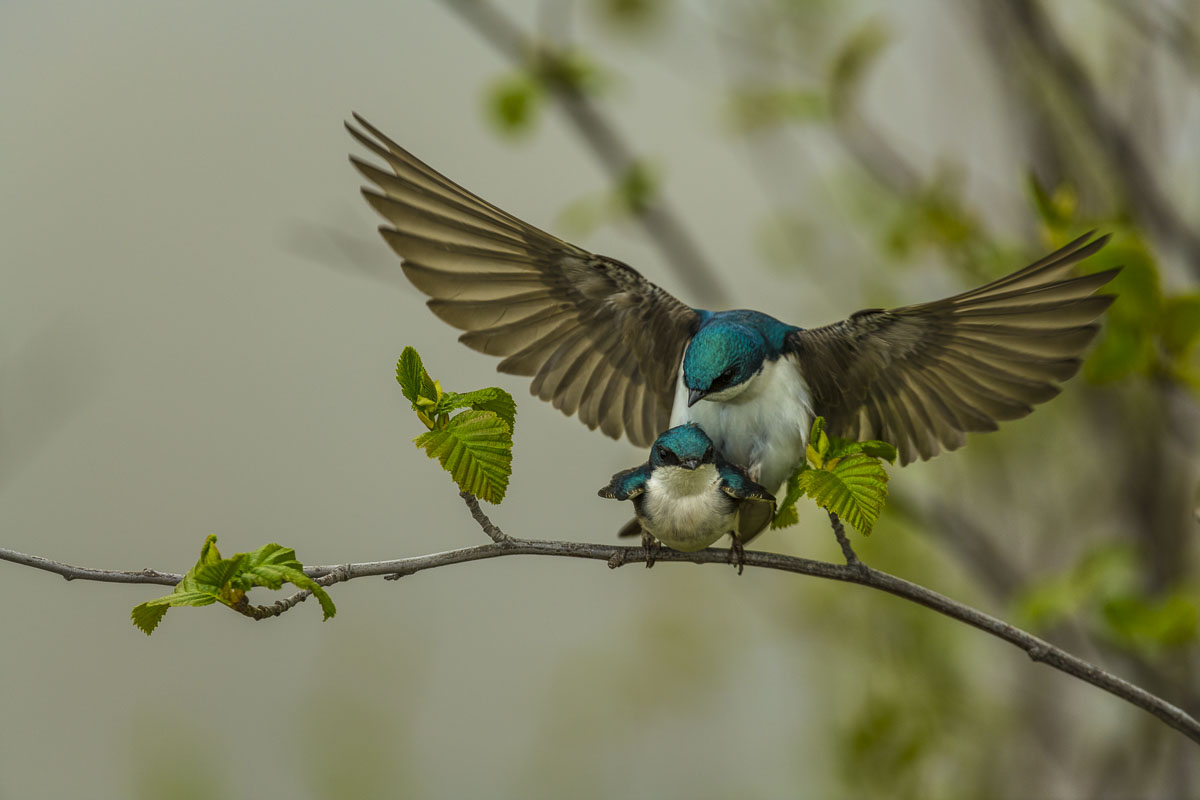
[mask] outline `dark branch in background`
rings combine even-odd
[[[446,0],[446,4],[468,23],[488,42],[518,66],[528,68],[542,80],[558,101],[570,121],[615,182],[623,181],[638,164],[632,149],[577,84],[567,78],[565,54],[547,42],[536,40],[524,32],[498,8],[485,0]],[[660,193],[656,194],[634,211],[636,218],[669,264],[683,279],[699,304],[710,308],[720,308],[729,304],[717,271],[694,241]]]
[[[1021,571],[1007,552],[998,546],[994,536],[980,526],[961,510],[941,501],[934,501],[918,511],[899,495],[892,495],[888,510],[908,516],[938,540],[939,545],[954,553],[980,587],[995,601],[1008,605],[1014,601],[1026,584]],[[1079,623],[1064,622],[1051,627],[1055,639],[1068,638],[1070,646],[1077,650],[1087,648],[1108,658],[1119,660],[1135,673],[1139,684],[1149,686],[1156,693],[1167,691],[1183,692],[1182,702],[1189,707],[1200,707],[1200,695],[1189,685],[1173,679],[1160,667],[1135,650],[1114,647],[1095,631]]]
[[[1107,5],[1124,20],[1154,45],[1162,43],[1183,68],[1194,73],[1200,73],[1200,42],[1186,14],[1178,12],[1161,3],[1147,3],[1140,0],[1108,0]]]
[[[1181,248],[1194,275],[1200,276],[1200,233],[1186,222],[1166,195],[1137,144],[1131,129],[1112,113],[1085,67],[1066,44],[1040,5],[1030,0],[1012,0],[1003,4],[984,1],[980,7],[987,17],[1003,21],[1004,29],[1025,45],[1018,50],[1020,57],[1039,63],[1042,68],[1038,73],[1052,77],[1062,89],[1054,95],[1054,101],[1069,103],[1107,160],[1107,166],[1128,209],[1148,230]]]
[[[1098,687],[1145,710],[1200,744],[1200,723],[1188,713],[1157,696],[1008,623],[924,587],[869,567],[856,559],[843,532],[838,536],[849,563],[845,565],[756,551],[744,552],[744,565],[782,571],[862,585],[900,597],[967,624],[1019,647],[1031,658]],[[493,541],[488,544],[404,559],[306,568],[305,573],[324,585],[370,576],[402,577],[433,568],[491,558],[518,555],[556,556],[604,561],[613,569],[623,564],[644,562],[651,555],[645,548],[515,538],[504,533],[486,516],[473,496],[463,493],[463,498],[477,524]],[[183,577],[178,575],[150,570],[124,572],[81,568],[0,548],[0,559],[59,574],[65,578],[114,582],[174,585]],[[686,562],[700,564],[728,564],[728,552],[712,548],[689,554],[660,547],[653,555],[657,562]],[[248,606],[237,611],[257,619],[277,616],[306,599],[309,593],[304,590],[269,606]],[[831,516],[836,535],[841,523]]]

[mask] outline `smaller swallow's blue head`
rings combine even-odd
[[[650,457],[650,463],[652,467],[674,466],[692,470],[703,464],[710,464],[715,462],[715,453],[713,443],[700,427],[693,423],[689,423],[671,428],[659,436],[652,447]]]
[[[766,342],[758,331],[733,321],[715,320],[701,328],[689,342],[683,360],[683,381],[689,392],[688,406],[709,395],[719,395],[716,399],[725,399],[727,390],[740,387],[761,370],[766,354]]]

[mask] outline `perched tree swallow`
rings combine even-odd
[[[828,433],[855,439],[883,439],[897,446],[902,464],[962,446],[967,432],[996,430],[998,421],[1020,418],[1060,391],[1060,384],[1078,371],[1081,353],[1097,332],[1096,320],[1114,297],[1094,294],[1118,269],[1072,278],[1072,266],[1099,250],[1108,238],[1085,235],[1040,260],[1005,277],[950,298],[898,308],[861,310],[842,322],[807,330],[750,310],[712,312],[689,307],[616,260],[595,255],[552,236],[496,208],[434,171],[356,115],[361,130],[348,124],[349,133],[386,163],[388,172],[352,156],[353,165],[379,189],[364,188],[364,197],[387,221],[380,232],[402,259],[402,268],[436,315],[465,332],[459,340],[480,352],[503,357],[499,371],[532,377],[532,393],[606,434],[644,447],[666,428],[693,421],[705,431],[725,458],[774,491],[802,459],[813,417],[824,416]]]
[[[727,533],[735,540],[730,558],[741,567],[741,543],[747,541],[764,528],[774,516],[775,498],[764,488],[751,480],[744,470],[726,461],[714,447],[712,440],[694,422],[671,428],[659,436],[652,446],[648,463],[616,474],[608,485],[598,490],[601,497],[633,501],[637,520],[625,528],[640,527],[644,544],[649,548],[654,540],[680,551],[691,552],[705,548]]]

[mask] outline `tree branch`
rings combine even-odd
[[[906,599],[995,636],[1025,651],[1029,657],[1104,690],[1146,711],[1200,744],[1200,722],[1180,708],[1155,695],[1006,622],[919,585],[868,566],[857,559],[845,565],[758,551],[745,551],[743,565],[862,585]],[[727,551],[713,548],[687,553],[659,547],[652,555],[646,548],[518,538],[503,533],[487,516],[473,496],[461,493],[474,520],[493,541],[486,544],[415,557],[351,564],[307,567],[304,572],[324,586],[361,577],[384,576],[395,579],[431,569],[479,560],[518,555],[554,556],[605,561],[612,569],[628,563],[641,563],[652,557],[658,562],[685,562],[699,564],[729,564]],[[0,559],[57,574],[69,580],[175,585],[183,576],[154,570],[120,571],[83,568],[0,547]],[[248,606],[236,610],[257,620],[277,616],[305,600],[310,592],[302,591],[268,606]],[[854,554],[846,541],[847,558]]]
[[[1200,234],[1170,200],[1135,139],[1133,132],[1106,105],[1100,91],[1082,62],[1068,46],[1041,6],[1032,0],[1012,0],[1007,3],[987,4],[989,9],[1004,16],[1009,21],[1011,30],[1028,44],[1028,54],[1046,65],[1046,74],[1058,81],[1064,89],[1063,100],[1071,104],[1108,160],[1108,166],[1134,216],[1152,232],[1176,243],[1182,249],[1194,275],[1200,275]]]
[[[637,164],[633,149],[576,83],[566,78],[565,54],[546,42],[536,40],[524,32],[496,6],[485,0],[446,0],[446,5],[473,27],[480,35],[516,65],[529,68],[539,76],[556,98],[574,127],[615,182],[623,180]],[[716,270],[659,192],[644,205],[634,215],[668,263],[685,281],[698,302],[707,307],[721,307],[729,303]]]

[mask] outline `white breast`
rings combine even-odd
[[[683,368],[681,363],[671,419],[672,427],[692,420],[703,429],[726,459],[744,468],[769,491],[776,492],[804,455],[813,416],[811,394],[795,360],[786,356],[764,364],[763,369],[749,381],[746,390],[725,401],[704,399],[689,408],[687,404],[688,392],[683,380]]]
[[[714,465],[704,464],[694,470],[687,470],[681,467],[658,467],[647,481],[642,523],[655,538],[674,549],[689,552],[703,549],[724,535],[736,529],[738,513],[731,500],[719,487],[719,475]]]

